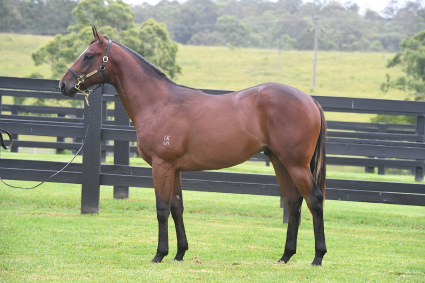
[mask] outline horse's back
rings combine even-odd
[[[288,130],[294,127],[309,129],[310,127],[315,128],[320,124],[320,113],[312,97],[298,89],[285,85],[277,83],[265,83],[240,91],[230,94],[234,97],[234,101],[236,112],[244,116],[248,125],[254,125],[257,123],[262,130],[284,129]]]

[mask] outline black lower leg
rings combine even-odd
[[[170,211],[169,207],[163,203],[158,203],[157,201],[157,211],[158,227],[159,231],[158,236],[158,245],[157,252],[153,260],[152,261],[153,263],[157,263],[161,262],[163,258],[167,255],[168,255],[169,248],[168,243],[168,219]]]
[[[183,206],[182,201],[180,196],[180,200],[177,199],[177,201],[172,201],[171,207],[171,211],[173,219],[175,223],[176,232],[177,240],[177,253],[174,259],[174,260],[179,261],[183,260],[185,253],[188,249],[188,244],[185,231],[183,219]]]
[[[325,240],[324,228],[323,213],[323,196],[321,192],[314,183],[315,187],[314,192],[310,199],[313,217],[313,221],[315,238],[315,257],[312,263],[312,266],[319,266],[322,264],[322,260],[327,251]]]
[[[282,257],[278,262],[283,262],[287,263],[292,256],[296,254],[297,238],[300,219],[301,214],[300,211],[303,199],[301,196],[299,198],[293,201],[291,200],[287,201],[288,210],[289,214],[289,219],[288,223],[286,243],[284,253]]]

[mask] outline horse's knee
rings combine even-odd
[[[184,210],[184,206],[183,206],[182,202],[178,201],[179,202],[173,201],[171,203],[171,213],[173,217],[174,218],[178,216],[183,214]]]
[[[167,221],[168,218],[170,213],[170,209],[167,207],[159,207],[161,208],[157,208],[157,219],[159,222],[163,222]]]

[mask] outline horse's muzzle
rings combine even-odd
[[[62,94],[62,95],[70,97],[75,97],[78,91],[76,91],[78,90],[74,88],[76,87],[73,87],[68,91],[65,83],[63,82],[61,83],[60,84],[60,90]]]

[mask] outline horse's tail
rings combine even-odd
[[[316,105],[319,110],[321,118],[321,128],[319,136],[317,142],[315,151],[310,163],[311,172],[315,181],[322,192],[323,196],[323,199],[325,199],[326,179],[326,153],[325,149],[326,135],[327,128],[323,110],[319,103],[315,99],[314,101]]]

